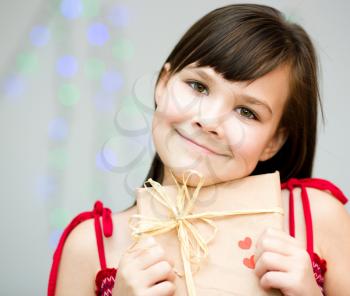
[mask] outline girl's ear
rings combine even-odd
[[[266,146],[259,159],[261,161],[265,161],[273,157],[280,149],[283,145],[287,139],[287,132],[286,128],[282,127],[280,127],[276,132],[274,136],[270,141],[267,146]]]
[[[163,67],[161,71],[160,77],[158,82],[155,88],[155,101],[157,105],[161,102],[159,101],[163,94],[166,86],[169,79],[170,69],[170,63],[166,63]]]

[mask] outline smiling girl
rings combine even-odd
[[[316,54],[310,38],[300,26],[286,21],[278,10],[264,5],[240,4],[218,8],[197,21],[184,35],[167,58],[160,72],[155,89],[155,108],[152,130],[156,153],[146,180],[150,178],[164,185],[174,185],[168,169],[173,172],[178,182],[182,183],[182,173],[189,168],[199,171],[205,179],[205,186],[263,173],[280,172],[282,197],[285,212],[284,231],[269,228],[262,234],[257,244],[255,272],[263,289],[278,288],[285,295],[349,295],[348,267],[350,263],[350,217],[342,205],[348,200],[337,187],[328,181],[311,177],[315,150],[319,97]],[[161,246],[152,239],[142,240],[133,244],[128,224],[129,217],[137,212],[135,205],[123,212],[113,214],[99,202],[95,203],[94,211],[79,214],[65,230],[55,253],[50,276],[48,295],[59,295],[171,295],[175,293],[173,265],[170,254],[165,253]],[[190,179],[188,185],[196,186],[195,180]]]

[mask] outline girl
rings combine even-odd
[[[350,217],[342,205],[347,200],[340,190],[328,181],[311,178],[315,150],[317,117],[319,98],[316,54],[310,38],[300,26],[286,21],[278,10],[263,5],[241,4],[227,6],[214,10],[195,23],[181,39],[163,65],[155,87],[155,110],[152,128],[153,139],[157,152],[146,180],[152,178],[164,185],[174,184],[168,170],[171,169],[179,183],[185,169],[192,168],[202,173],[205,179],[205,186],[257,174],[279,171],[282,185],[282,194],[285,211],[285,232],[269,228],[261,236],[257,244],[255,272],[263,288],[278,288],[285,295],[349,295],[350,285],[348,270],[350,263]],[[81,214],[72,221],[63,234],[55,254],[49,282],[48,295],[127,295],[173,295],[175,290],[172,258],[153,239],[141,240],[134,245],[128,226],[128,218],[137,211],[135,205],[121,213],[113,214],[98,201],[93,211]],[[189,185],[196,186],[195,180],[190,180]]]

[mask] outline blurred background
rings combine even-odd
[[[159,68],[185,30],[201,16],[213,9],[237,1],[171,1],[151,0],[145,1],[73,0],[14,0],[10,1],[0,0],[0,132],[1,136],[0,153],[1,242],[0,265],[1,295],[45,295],[52,255],[64,226],[79,212],[92,209],[95,200],[100,199],[114,211],[120,211],[134,203],[133,189],[142,185],[154,152],[150,131],[153,106],[153,87]],[[273,6],[283,11],[288,19],[299,23],[309,32],[318,51],[321,64],[321,92],[325,113],[325,126],[321,121],[314,176],[331,180],[350,196],[349,169],[350,165],[348,128],[350,128],[348,71],[350,67],[350,41],[345,29],[350,27],[350,1],[298,1],[253,1]]]

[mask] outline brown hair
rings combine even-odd
[[[157,84],[164,71],[164,65],[169,62],[171,66],[170,75],[177,73],[190,64],[196,62],[199,66],[209,66],[222,75],[226,79],[232,81],[248,81],[256,79],[266,74],[282,64],[291,65],[290,92],[279,126],[287,130],[287,140],[276,155],[268,160],[258,163],[252,175],[272,172],[279,170],[282,183],[291,177],[300,178],[311,177],[315,150],[317,127],[317,114],[318,102],[322,112],[322,107],[319,97],[317,59],[314,47],[308,35],[301,26],[286,20],[281,12],[271,7],[254,4],[233,4],[213,10],[195,23],[184,35],[167,58],[157,79]],[[164,167],[157,153],[156,153],[145,181],[150,178],[162,183],[164,172]]]

